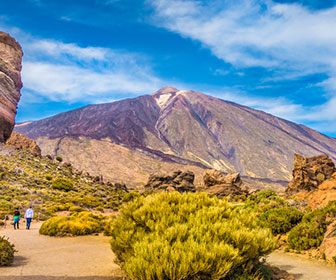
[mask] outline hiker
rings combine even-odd
[[[32,206],[28,206],[30,207],[26,210],[24,217],[26,220],[26,229],[28,229],[29,231],[30,227],[31,221],[34,215],[34,210],[33,212]]]
[[[14,221],[14,227],[15,231],[17,229],[19,229],[20,214],[19,209],[20,208],[16,208],[14,212],[14,219],[13,217]]]

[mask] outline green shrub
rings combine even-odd
[[[136,192],[129,192],[125,194],[122,199],[123,202],[129,202],[140,196],[140,194]]]
[[[58,156],[57,155],[55,159],[59,162],[62,162],[63,161],[62,157]]]
[[[234,207],[226,201],[211,197],[204,193],[191,193],[181,194],[175,192],[155,194],[147,197],[139,197],[125,206],[113,224],[111,246],[122,267],[132,279],[220,279],[227,277],[231,278],[238,272],[250,273],[259,263],[260,257],[269,253],[277,247],[276,241],[269,230],[259,226],[255,215],[250,211]]]
[[[8,266],[12,264],[14,259],[14,254],[15,252],[14,245],[9,242],[7,238],[6,240],[5,237],[0,237],[0,267],[3,266]]]
[[[327,217],[332,218],[336,217],[336,200],[335,200],[328,202],[328,205],[322,208],[319,208],[305,215],[303,219],[304,222],[309,222],[318,220],[323,221],[325,221]]]
[[[59,179],[55,179],[52,184],[52,188],[55,189],[68,192],[69,191],[74,190],[73,183],[70,181],[66,179],[62,178],[57,178]]]
[[[336,214],[336,201],[330,201],[326,207],[317,209],[307,214],[303,217],[302,222],[292,229],[288,237],[288,241],[290,248],[298,250],[307,250],[314,247],[319,247],[323,240],[328,224],[335,218]]]
[[[297,224],[302,221],[303,214],[302,212],[298,210],[294,207],[284,207],[282,208],[277,208],[269,210],[262,215],[259,218],[263,225],[271,229],[274,235],[279,234],[287,233],[289,231]]]
[[[255,210],[260,215],[264,213],[269,210],[276,208],[281,208],[289,205],[288,204],[287,202],[286,202],[277,195],[275,191],[271,190],[263,190],[249,196],[246,201],[244,207],[246,208]]]
[[[88,212],[81,212],[69,217],[54,217],[49,219],[43,223],[39,231],[40,234],[52,236],[71,236],[86,235],[94,233],[98,233],[101,229],[101,225],[99,217]]]
[[[247,202],[258,204],[262,203],[260,202],[276,201],[280,203],[280,204],[284,204],[284,201],[280,198],[278,196],[276,192],[272,190],[261,190],[263,191],[259,191],[254,194],[250,195],[247,200]]]
[[[335,263],[336,263],[336,256],[333,256],[332,258]]]
[[[319,224],[315,223],[302,222],[296,226],[291,230],[289,235],[288,238],[288,243],[290,248],[300,251],[301,250],[307,250],[314,247],[318,248],[317,247],[322,243],[326,229],[324,227],[320,227]]]

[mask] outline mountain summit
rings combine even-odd
[[[36,140],[44,153],[62,156],[76,166],[90,170],[95,173],[103,173],[116,179],[112,173],[117,172],[125,181],[132,182],[131,177],[138,173],[147,177],[148,172],[165,171],[166,164],[175,164],[193,166],[198,169],[212,168],[226,172],[239,172],[243,175],[256,178],[266,178],[274,180],[290,180],[294,153],[310,156],[324,153],[336,160],[336,140],[304,126],[278,118],[269,114],[194,91],[179,90],[173,87],[165,87],[152,94],[105,104],[91,105],[42,120],[16,126],[16,131]],[[144,181],[140,179],[135,182],[140,183]],[[123,168],[130,172],[122,172]]]

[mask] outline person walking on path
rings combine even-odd
[[[34,215],[34,212],[32,208],[31,209],[31,205],[26,211],[24,217],[26,220],[26,229],[30,229],[30,227],[31,221]]]
[[[16,210],[14,212],[14,219],[13,217],[14,221],[14,227],[15,231],[17,229],[19,229],[20,213],[18,208],[16,208]]]

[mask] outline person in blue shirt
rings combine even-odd
[[[15,231],[17,229],[19,229],[20,213],[18,208],[15,209],[13,220],[14,218],[14,227]]]

